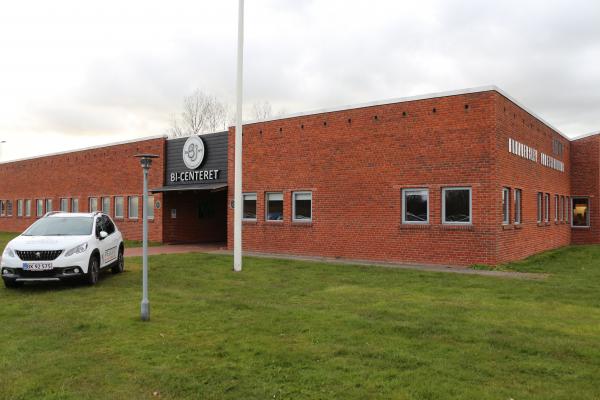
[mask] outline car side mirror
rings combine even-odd
[[[101,231],[99,235],[99,236],[101,240],[106,238],[108,235],[109,234],[105,231]]]

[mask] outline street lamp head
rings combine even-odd
[[[159,156],[154,154],[138,154],[134,156],[140,159],[140,163],[143,169],[149,169],[154,158],[159,158]]]

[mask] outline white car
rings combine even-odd
[[[89,284],[94,285],[98,281],[101,269],[110,267],[113,273],[121,273],[124,269],[124,246],[122,234],[108,215],[99,212],[89,213],[76,213],[55,212],[47,214],[33,224],[23,233],[8,243],[2,255],[0,263],[2,277],[7,288],[21,287],[25,282],[59,281],[83,278]]]

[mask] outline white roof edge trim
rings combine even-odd
[[[151,136],[110,143],[99,145],[92,146],[64,151],[23,158],[0,162],[0,165],[8,164],[18,162],[39,159],[47,157],[57,156],[62,155],[79,152],[92,150],[116,146],[158,139],[165,138],[166,140],[167,136],[165,135],[155,135]]]
[[[494,85],[486,85],[477,87],[441,92],[437,92],[426,94],[406,97],[396,98],[356,104],[319,109],[273,117],[262,120],[251,120],[242,122],[247,125],[274,121],[305,116],[350,110],[369,107],[414,101],[476,93],[491,91],[495,91],[500,94],[557,133],[567,140],[571,141],[572,139],[548,122],[503,90]]]
[[[600,135],[600,131],[594,131],[596,132],[592,132],[584,134],[578,135],[572,138],[573,141],[589,137],[597,135]]]

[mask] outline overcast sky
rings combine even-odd
[[[499,86],[570,137],[600,130],[600,3],[596,0],[490,1],[306,0],[246,0],[245,93],[245,117],[252,118],[251,105],[257,101],[269,101],[275,111],[293,112],[493,84]],[[198,88],[214,94],[229,103],[234,104],[237,24],[237,0],[148,1],[106,0],[99,2],[56,0],[4,2],[0,7],[0,140],[3,161],[139,137],[165,134],[171,115],[181,109],[182,98]]]

